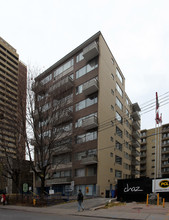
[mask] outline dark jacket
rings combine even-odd
[[[79,192],[77,197],[77,201],[83,201],[83,196],[82,192]]]

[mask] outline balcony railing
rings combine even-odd
[[[70,177],[64,177],[62,178],[58,178],[47,180],[46,181],[47,186],[48,185],[55,184],[70,184],[72,180],[72,178]]]
[[[92,59],[98,55],[99,53],[98,46],[95,40],[94,42],[93,42],[83,49],[83,56],[86,61],[88,61]]]
[[[90,156],[83,158],[82,157],[81,163],[82,165],[86,165],[95,164],[97,163],[97,155],[90,155]]]
[[[87,96],[93,93],[98,91],[98,80],[94,79],[93,79],[89,81],[83,85],[83,93]]]
[[[73,79],[69,76],[66,77],[59,81],[55,81],[57,82],[55,83],[50,87],[49,92],[51,93],[60,91],[59,92],[59,93],[63,92],[73,87]],[[57,93],[56,94],[57,96]]]
[[[136,157],[140,156],[140,152],[136,150],[132,150],[132,155]]]
[[[133,121],[132,125],[135,130],[139,130],[140,128],[140,123],[137,121]]]
[[[133,119],[136,120],[140,120],[140,115],[138,111],[134,112],[132,114]]]
[[[133,141],[132,143],[133,147],[138,148],[140,147],[140,143],[137,141]]]
[[[53,170],[62,169],[71,168],[72,166],[72,162],[70,162],[68,163],[63,164],[53,165],[52,168]]]
[[[134,112],[137,111],[141,111],[140,107],[139,107],[138,103],[134,103],[133,105],[132,103],[132,108]]]
[[[135,131],[132,133],[134,138],[137,139],[141,138],[140,137],[140,133],[136,131]]]
[[[87,118],[82,121],[82,128],[86,130],[92,129],[98,127],[98,121],[96,116],[92,116],[88,118]]]

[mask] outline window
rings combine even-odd
[[[94,140],[98,139],[97,138],[97,131],[93,131],[95,132],[88,132],[88,133],[76,136],[76,142],[77,144],[86,142]]]
[[[112,173],[113,172],[113,168],[110,168],[110,172]]]
[[[81,77],[91,71],[98,67],[98,59],[95,59],[91,61],[90,60],[89,64],[88,64],[77,71],[76,72],[76,79],[80,78]]]
[[[76,111],[78,111],[85,108],[97,103],[97,95],[95,95],[91,96],[91,97],[81,101],[82,102],[77,103],[76,106]]]
[[[112,63],[114,64],[114,60],[115,59],[111,58]]]
[[[58,68],[54,71],[54,77],[58,76],[59,75],[63,72],[68,69],[72,66],[73,66],[74,62],[73,58]]]
[[[114,81],[114,76],[112,72],[111,75]]]
[[[86,157],[87,154],[86,151],[82,151],[84,152],[79,152],[75,154],[75,160],[80,160],[85,157]]]
[[[122,130],[117,126],[116,127],[116,134],[120,137],[122,138],[123,134]]]
[[[52,80],[52,74],[49,75],[42,80],[40,81],[43,85],[47,83],[51,80]]]
[[[115,177],[120,178],[122,177],[122,171],[116,170],[115,171]]]
[[[112,88],[111,91],[112,95],[114,95],[114,90]]]
[[[116,155],[115,158],[115,163],[120,164],[121,166],[122,162],[122,158]]]
[[[118,84],[117,82],[116,84],[116,88],[119,93],[121,96],[122,98],[123,96],[123,92],[119,85]]]
[[[119,113],[117,111],[116,113],[116,117],[117,121],[118,121],[122,124],[123,123],[123,119]]]
[[[85,169],[76,169],[75,172],[75,176],[78,177],[84,177],[85,175]]]
[[[123,106],[120,100],[116,97],[116,103],[118,107],[122,110],[123,110]]]
[[[77,63],[84,59],[83,54],[83,52],[79,53],[76,57],[76,61]]]
[[[113,137],[111,135],[110,139],[113,143],[114,140]]]
[[[114,110],[114,106],[112,105],[111,104],[111,109]]]
[[[95,167],[88,167],[87,172],[87,176],[96,176],[97,172],[97,168]]]
[[[110,157],[113,157],[113,153],[111,151],[110,153]]]
[[[121,152],[122,150],[122,144],[117,141],[116,142],[116,149],[120,150]]]
[[[127,97],[126,99],[126,103],[129,107],[129,101]]]
[[[116,74],[119,79],[121,83],[123,83],[123,79],[118,69],[116,67]]]

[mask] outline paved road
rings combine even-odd
[[[93,220],[97,219],[97,220],[101,219],[126,220],[169,220],[169,203],[166,203],[164,209],[162,206],[152,205],[141,204],[133,202],[134,203],[119,204],[110,208],[106,209],[103,208],[99,209],[95,209],[91,208],[102,204],[106,202],[107,200],[103,198],[97,198],[93,199],[84,201],[85,211],[77,212],[77,202],[68,203],[47,207],[40,208],[36,207],[14,206],[10,205],[4,206],[0,205],[0,219],[6,220],[7,219],[17,220],[24,219],[28,220],[28,219],[32,220],[36,219],[45,220],[43,219],[51,220],[55,219],[64,220],[79,220],[89,219]],[[8,215],[2,217],[1,213]],[[15,214],[11,215],[12,211]],[[38,218],[33,218],[36,216]],[[25,216],[24,214],[25,211]]]
[[[63,216],[55,214],[52,214],[36,213],[22,211],[10,210],[5,209],[1,209],[0,212],[0,220],[98,220],[98,218],[89,217],[75,216]],[[104,220],[104,218],[101,219]]]

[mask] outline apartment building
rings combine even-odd
[[[39,101],[36,105],[37,107],[42,102],[44,97],[49,97],[53,96],[52,102],[46,103],[44,111],[50,108],[55,109],[59,100],[69,100],[65,107],[71,111],[71,117],[65,117],[62,121],[62,129],[69,129],[69,135],[62,135],[57,145],[69,145],[69,151],[62,153],[62,155],[55,154],[51,168],[54,174],[50,180],[46,180],[46,187],[54,190],[55,192],[60,191],[64,193],[69,186],[72,184],[75,194],[80,187],[85,195],[98,195],[107,196],[112,189],[115,189],[118,179],[135,177],[139,177],[139,172],[140,163],[139,159],[140,153],[140,117],[139,113],[140,109],[139,104],[131,102],[125,91],[125,78],[109,48],[101,32],[98,32],[53,65],[35,79],[35,84],[33,89]],[[55,167],[55,163],[59,157],[65,158],[64,164]],[[40,187],[39,180],[36,180],[35,187]],[[41,94],[44,87],[45,93]],[[46,122],[40,122],[41,126]],[[40,85],[40,89],[36,89]]]
[[[16,158],[16,150],[19,145],[24,145],[24,140],[19,141],[19,135],[18,131],[21,126],[23,122],[26,123],[24,118],[26,114],[26,93],[27,73],[27,69],[25,65],[19,60],[19,56],[15,48],[14,48],[8,43],[0,37],[0,117],[0,157],[4,157],[7,153],[12,158]],[[25,152],[23,149],[23,159],[25,156]],[[21,116],[21,112],[23,113],[24,117]]]
[[[157,174],[161,173],[161,177],[169,177],[169,160],[168,162],[169,154],[169,124],[165,124],[161,126],[160,125],[159,130],[154,128],[150,129],[146,129],[141,131],[141,135],[140,162],[140,177],[145,177],[154,178],[156,171],[156,177],[159,175]],[[160,153],[157,153],[157,150],[155,146],[158,146],[158,144],[160,149]],[[157,167],[161,167],[161,172],[158,171],[160,170],[157,170]],[[157,161],[161,161],[160,166],[157,163]],[[159,132],[159,143],[157,136]],[[155,158],[160,158],[157,160],[158,159],[155,160]],[[155,162],[156,160],[156,165],[155,167]]]

